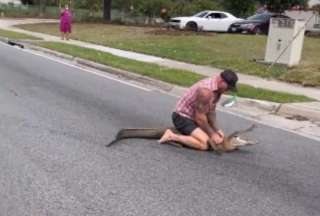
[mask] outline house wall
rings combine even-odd
[[[307,21],[309,21],[306,26],[306,31],[310,31],[314,28],[315,24],[320,24],[319,21],[320,21],[319,14],[313,11],[293,10],[287,10],[289,11],[285,11],[285,14],[290,17],[294,19],[302,20]]]
[[[310,0],[308,4],[309,4],[310,8],[311,7],[315,5],[320,4],[320,0]]]
[[[0,0],[0,4],[5,4],[12,3],[17,4],[21,4],[21,1],[19,0]]]

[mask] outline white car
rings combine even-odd
[[[203,11],[189,17],[179,17],[171,18],[168,24],[170,27],[174,27],[180,29],[189,29],[195,31],[211,31],[224,32],[228,32],[230,25],[236,22],[242,21],[243,19],[238,18],[229,13],[221,11]]]

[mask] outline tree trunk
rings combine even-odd
[[[104,0],[104,5],[103,16],[104,20],[109,21],[111,21],[111,6],[112,0]]]
[[[42,17],[44,16],[46,9],[47,4],[47,0],[40,0],[39,3],[39,16]]]

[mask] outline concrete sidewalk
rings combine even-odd
[[[41,38],[46,41],[59,42],[70,44],[93,49],[104,52],[109,53],[113,55],[144,62],[151,63],[171,68],[187,70],[207,76],[210,76],[219,72],[222,70],[208,66],[202,66],[158,57],[134,52],[121,50],[76,40],[64,41],[58,37],[41,33],[34,32],[18,29],[12,25],[47,22],[59,22],[56,20],[28,19],[16,19],[12,20],[8,19],[2,20],[0,18],[0,28],[8,30],[22,33]],[[277,111],[279,114],[295,116],[301,115],[313,120],[320,121],[320,88],[303,87],[296,84],[291,84],[274,80],[270,80],[248,75],[239,74],[239,83],[246,84],[256,87],[272,90],[280,91],[295,94],[301,94],[317,100],[319,102],[295,104],[282,104]]]

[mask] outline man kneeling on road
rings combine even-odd
[[[200,150],[208,150],[210,146],[208,142],[211,140],[216,145],[222,144],[224,137],[224,133],[216,127],[216,106],[222,94],[229,90],[233,91],[236,90],[236,84],[238,80],[237,74],[231,70],[226,70],[217,75],[204,79],[194,84],[177,103],[176,108],[172,115],[173,122],[176,128],[181,134],[175,134],[169,128],[158,142],[163,143],[173,141],[177,142],[189,147]]]

